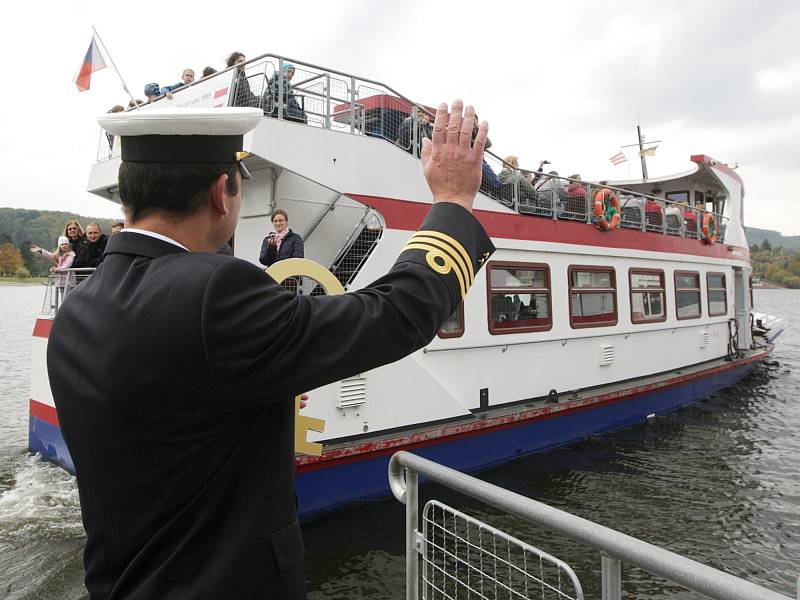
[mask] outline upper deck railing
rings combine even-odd
[[[248,106],[262,108],[265,116],[353,134],[382,138],[418,157],[424,126],[420,124],[420,114],[425,113],[432,122],[434,110],[411,100],[384,83],[274,54],[264,54],[243,64],[241,68],[234,66],[175,91],[173,100],[159,99],[156,104],[204,106]],[[661,234],[699,239],[703,238],[703,221],[708,213],[714,217],[718,241],[724,241],[728,220],[720,214],[708,211],[704,208],[622,188],[543,173],[510,165],[490,150],[486,150],[480,192],[520,214],[595,224],[599,220],[595,206],[595,195],[605,187],[613,192],[620,204],[620,227]],[[119,146],[102,131],[98,162],[118,154]],[[287,65],[293,66],[293,77],[289,78]],[[209,82],[215,84],[210,94]]]

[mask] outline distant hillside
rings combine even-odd
[[[800,250],[800,236],[784,236],[778,231],[746,227],[746,234],[749,246],[757,245],[760,246],[765,238],[773,248],[782,247],[787,250],[796,251]]]
[[[115,219],[103,219],[84,216],[68,212],[20,209],[14,208],[0,207],[0,243],[10,242],[19,247],[23,243],[36,245],[51,249],[56,247],[58,236],[63,234],[65,224],[72,219],[77,220],[85,230],[86,223],[96,222],[100,225],[103,233],[109,234]]]

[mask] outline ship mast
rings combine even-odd
[[[636,126],[639,151],[640,158],[642,171],[642,181],[646,182],[648,178],[648,175],[646,163],[646,159],[643,146],[644,142],[643,137],[641,133],[641,128],[637,117],[637,126]]]

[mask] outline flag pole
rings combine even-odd
[[[107,57],[113,68],[122,82],[123,88],[130,98],[134,106],[134,108],[138,110],[139,106],[126,84],[121,74],[117,68],[106,46],[103,42],[97,31],[93,25],[92,27],[94,35],[100,43],[104,50]]]

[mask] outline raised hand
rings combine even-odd
[[[432,139],[424,139],[421,157],[424,174],[434,197],[434,202],[450,202],[458,204],[471,211],[481,180],[483,155],[488,133],[488,125],[484,120],[480,124],[473,144],[472,136],[475,119],[474,107],[468,105],[464,111],[462,101],[457,99],[453,103],[449,115],[447,103],[441,103],[437,110],[433,128]]]

